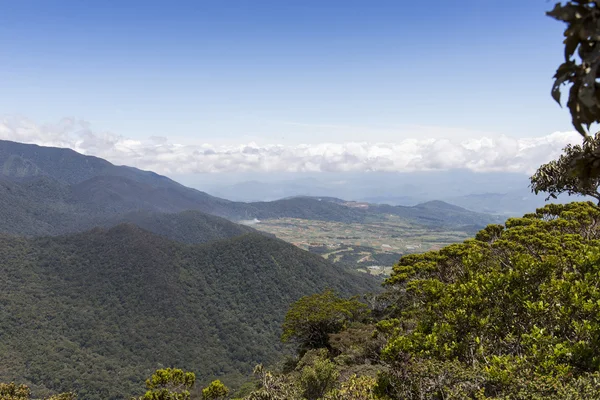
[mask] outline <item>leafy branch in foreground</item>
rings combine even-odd
[[[600,203],[600,194],[597,189],[600,184],[600,177],[594,175],[589,168],[596,169],[600,168],[600,157],[593,163],[586,162],[594,158],[600,151],[600,133],[593,136],[589,136],[585,138],[582,145],[568,145],[563,150],[563,154],[556,160],[551,161],[539,167],[535,173],[530,179],[532,191],[536,193],[543,192],[549,193],[546,199],[555,198],[562,193],[566,193],[569,195],[581,195],[594,197]]]
[[[558,68],[554,77],[555,81],[552,88],[552,96],[560,105],[561,95],[561,85],[566,84],[571,84],[567,106],[571,114],[574,127],[582,136],[588,136],[584,124],[588,130],[591,124],[600,121],[600,86],[597,81],[600,74],[600,1],[594,0],[576,0],[566,2],[565,4],[557,3],[552,11],[548,11],[547,15],[567,24],[564,34],[564,53],[565,61]]]
[[[595,185],[600,175],[600,152],[595,139],[588,134],[591,124],[600,122],[600,0],[575,0],[557,4],[547,15],[557,20],[562,21],[567,25],[564,32],[564,62],[557,68],[551,93],[554,100],[561,104],[561,86],[570,85],[568,99],[566,104],[572,118],[572,123],[575,128],[584,138],[584,151],[577,153],[577,157],[571,159],[569,179],[578,180],[587,188]]]

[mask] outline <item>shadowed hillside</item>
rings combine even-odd
[[[378,285],[362,276],[353,275],[311,254],[279,240],[253,233],[204,245],[189,246],[170,241],[129,224],[122,224],[108,230],[97,228],[89,232],[68,236],[27,239],[5,236],[0,237],[0,381],[17,380],[31,384],[37,394],[53,391],[76,390],[82,399],[122,399],[142,389],[144,377],[160,366],[175,365],[198,371],[202,380],[219,375],[248,373],[256,363],[274,361],[284,351],[279,341],[280,328],[287,305],[303,296],[331,287],[345,293],[357,293],[376,289]]]

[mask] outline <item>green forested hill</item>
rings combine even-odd
[[[249,203],[255,210],[252,215],[260,219],[266,219],[281,218],[281,217],[344,222],[359,222],[364,221],[368,214],[361,210],[348,207],[333,202],[325,201],[321,201],[317,199],[308,197],[296,197],[294,198],[284,199],[267,202],[259,202]]]
[[[207,243],[216,240],[230,238],[257,231],[250,227],[243,225],[231,222],[223,218],[196,211],[185,211],[178,213],[170,214],[145,211],[139,211],[120,215],[103,223],[104,227],[109,228],[124,223],[130,223],[158,235],[183,243],[192,244]]]
[[[491,223],[496,223],[503,222],[504,218],[497,216],[475,212],[440,201],[431,201],[411,206],[371,205],[369,209],[373,214],[392,214],[403,218],[414,223],[426,226],[443,227],[467,227],[472,226],[475,234],[480,229]]]
[[[154,233],[185,243],[203,243],[213,240],[228,238],[255,231],[248,227],[234,223],[223,218],[192,210],[175,213],[164,213],[143,208],[137,212],[137,207],[124,207],[116,206],[114,201],[107,200],[103,208],[98,200],[89,203],[74,200],[73,187],[59,182],[52,178],[43,176],[20,181],[0,180],[0,233],[30,236],[57,235],[84,231],[97,226],[110,227],[126,222],[130,222]],[[93,197],[95,193],[91,192],[85,196]],[[133,196],[132,201],[138,198]]]
[[[205,220],[209,217],[199,217],[205,209],[218,215],[223,214],[213,208],[204,206],[193,198],[175,196],[170,189],[161,188],[115,176],[96,177],[75,185],[63,184],[50,176],[40,176],[15,180],[0,177],[0,232],[27,236],[64,234],[83,231],[95,226],[111,226],[116,223],[129,221],[137,223],[144,219],[165,219],[157,213],[172,214],[194,209],[198,219]],[[476,213],[440,202],[435,207],[428,203],[411,207],[373,205],[367,210],[358,209],[326,201],[310,198],[295,198],[261,203],[228,203],[232,212],[240,218],[276,219],[286,216],[302,219],[349,222],[353,223],[374,220],[388,214],[397,215],[409,222],[429,227],[457,229],[469,225],[479,228],[491,222],[499,222],[498,218],[490,215]],[[215,217],[211,222],[232,225],[228,221]],[[149,229],[162,235],[165,232]],[[137,215],[134,222],[131,215]],[[195,242],[187,238],[185,242]]]
[[[157,236],[130,224],[123,224],[108,230],[99,228],[76,235],[27,239],[8,236],[0,236],[0,381],[28,382],[37,392],[75,390],[81,399],[110,399],[125,398],[143,388],[143,378],[158,367],[175,365],[196,371],[202,381],[217,375],[248,373],[256,363],[272,361],[281,355],[280,328],[287,305],[303,296],[331,286],[345,294],[376,290],[377,285],[363,276],[352,275],[320,258],[281,241],[253,233],[204,245],[183,245]]]
[[[187,210],[195,210],[235,220],[258,218],[275,218],[283,216],[312,219],[350,220],[354,221],[364,217],[363,213],[341,206],[311,199],[258,203],[248,203],[234,202],[212,196],[200,191],[186,187],[168,178],[149,171],[144,171],[125,166],[116,166],[100,158],[83,155],[72,150],[33,145],[0,140],[0,177],[5,181],[12,181],[12,185],[20,185],[43,180],[45,184],[63,188],[58,204],[53,204],[54,208],[59,207],[62,212],[71,207],[95,214],[116,214],[142,210],[172,213]],[[46,203],[46,198],[35,196],[39,193],[28,193],[27,198]]]
[[[237,221],[251,219],[296,218],[350,223],[378,217],[382,214],[394,214],[420,224],[453,227],[465,225],[484,226],[488,223],[499,222],[498,217],[477,213],[439,202],[409,207],[372,205],[367,209],[348,207],[343,200],[331,198],[296,197],[268,202],[247,203],[228,201],[182,185],[168,178],[155,173],[124,166],[116,166],[105,160],[80,154],[68,149],[51,148],[0,140],[0,206],[10,202],[11,211],[0,211],[7,218],[7,222],[0,225],[0,232],[23,234],[53,234],[79,231],[89,228],[88,220],[95,217],[91,227],[120,214],[141,211],[173,213],[189,210],[195,210]],[[9,220],[13,220],[10,228],[5,228]],[[12,193],[5,193],[10,185]],[[37,219],[40,223],[31,223]]]

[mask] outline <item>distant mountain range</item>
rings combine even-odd
[[[527,212],[531,212],[545,204],[545,195],[534,195],[530,190],[528,175],[519,173],[489,172],[475,172],[463,170],[431,171],[404,173],[323,173],[301,177],[261,175],[257,174],[252,181],[242,181],[237,183],[204,181],[202,186],[209,193],[218,196],[240,201],[274,200],[280,198],[298,196],[320,196],[341,198],[370,203],[410,206],[433,200],[441,200],[473,211],[508,216],[519,216]],[[581,201],[581,198],[562,196],[553,202]],[[195,188],[193,177],[179,177]],[[230,181],[236,181],[235,177],[229,177]]]
[[[224,200],[184,186],[166,177],[154,173],[123,166],[115,166],[104,160],[94,157],[82,155],[71,150],[43,147],[0,140],[0,206],[3,219],[0,223],[0,231],[27,235],[58,234],[81,231],[97,225],[105,225],[107,221],[118,223],[128,219],[126,214],[140,211],[166,213],[175,213],[192,210],[198,211],[235,220],[284,216],[308,218],[357,219],[350,209],[311,200],[298,204],[298,200],[283,200],[278,202],[249,204]]]
[[[367,207],[350,207],[351,203],[340,199],[305,197],[295,197],[266,202],[243,203],[226,200],[184,186],[166,177],[154,173],[124,166],[116,166],[102,159],[83,155],[68,149],[51,148],[0,140],[0,232],[28,235],[59,234],[78,232],[100,225],[115,224],[128,221],[128,213],[146,211],[146,218],[153,219],[147,212],[174,213],[192,210],[226,218],[233,221],[276,218],[283,217],[344,222],[358,222],[384,214],[395,214],[427,225],[434,224],[442,226],[471,225],[481,227],[489,223],[499,221],[497,217],[473,212],[455,207],[427,204],[410,207],[379,205],[372,204]]]

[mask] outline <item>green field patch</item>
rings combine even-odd
[[[471,236],[468,232],[442,227],[420,225],[403,219],[394,215],[390,215],[371,219],[363,223],[350,223],[290,218],[266,219],[252,227],[273,234],[283,240],[287,241],[336,263],[344,264],[353,269],[360,269],[371,274],[386,276],[385,268],[391,267],[403,254],[418,253],[440,248],[446,245],[463,241]],[[380,272],[375,268],[365,270],[365,264],[384,267]]]

